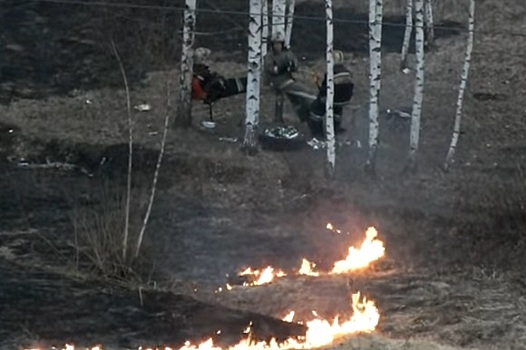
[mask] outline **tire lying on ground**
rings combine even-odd
[[[273,151],[286,151],[297,150],[305,146],[304,135],[292,126],[282,125],[269,125],[260,129],[258,136],[262,149]]]

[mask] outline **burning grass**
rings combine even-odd
[[[318,317],[306,322],[299,322],[307,326],[307,331],[304,337],[290,338],[280,343],[274,338],[267,342],[257,342],[252,339],[250,326],[243,332],[247,334],[247,338],[228,348],[228,350],[255,350],[262,349],[275,350],[298,349],[308,349],[317,348],[331,344],[338,339],[351,334],[362,333],[368,333],[374,331],[379,321],[380,314],[374,302],[361,297],[360,293],[352,294],[351,306],[353,310],[353,315],[350,319],[342,321],[336,318],[331,322]],[[216,346],[211,338],[201,343],[195,344],[188,342],[179,350],[220,350],[224,348]],[[287,322],[292,322],[294,317],[293,311],[282,319]]]
[[[380,318],[380,312],[374,301],[362,296],[360,292],[351,294],[349,316],[345,317],[337,316],[331,319],[322,318],[314,309],[310,318],[306,320],[295,321],[295,312],[291,311],[282,320],[289,323],[297,323],[306,327],[305,335],[298,336],[292,336],[284,340],[273,337],[269,340],[261,341],[253,336],[252,321],[244,331],[245,336],[239,343],[226,347],[229,350],[253,350],[266,349],[273,350],[306,349],[318,348],[332,344],[339,339],[353,334],[373,332],[378,325]],[[385,251],[384,243],[377,239],[378,232],[371,226],[366,232],[366,237],[359,248],[350,247],[348,256],[343,260],[336,262],[334,269],[324,275],[328,276],[351,272],[366,267],[383,256]],[[270,267],[260,270],[248,267],[238,275],[254,277],[252,281],[243,283],[243,287],[249,287],[267,284],[271,283],[275,278],[282,278],[288,275],[281,270]],[[202,342],[193,343],[188,341],[178,350],[216,350],[225,349],[225,347],[215,344],[212,337]],[[302,268],[297,273],[301,275],[320,276],[319,272],[313,271],[315,265],[303,258]],[[74,345],[66,345],[66,350],[74,350]],[[97,346],[93,350],[102,349]],[[226,289],[232,289],[228,284]]]
[[[369,333],[374,331],[379,321],[380,315],[379,311],[373,302],[361,296],[360,293],[352,294],[351,305],[354,314],[348,320],[341,320],[337,318],[330,322],[317,316],[309,321],[299,323],[306,325],[307,329],[305,336],[296,337],[292,337],[284,341],[278,341],[275,337],[268,341],[257,341],[252,336],[252,323],[243,332],[247,337],[237,344],[227,347],[226,350],[257,350],[261,349],[274,350],[301,349],[308,349],[317,348],[329,345],[345,336],[358,333]],[[214,344],[213,338],[209,339],[197,344],[192,344],[189,340],[178,350],[224,350],[225,348]],[[294,311],[284,317],[284,321],[288,322],[292,322],[294,317]],[[66,344],[63,350],[75,350],[75,345]],[[102,346],[95,346],[90,350],[102,350]],[[173,348],[165,347],[164,349],[168,350]],[[34,348],[29,350],[39,350],[38,348]],[[221,333],[220,329],[217,333]]]
[[[385,249],[384,242],[379,239],[377,230],[372,226],[366,229],[365,238],[359,246],[357,247],[351,245],[348,249],[348,253],[345,258],[334,263],[332,270],[325,272],[316,271],[316,264],[304,258],[303,257],[301,265],[296,274],[316,277],[324,275],[331,275],[346,274],[366,268],[376,261],[385,256]],[[244,278],[250,279],[242,283],[243,286],[257,286],[271,283],[277,278],[285,277],[288,274],[279,268],[268,266],[263,269],[255,269],[249,267],[240,272],[238,276]],[[231,285],[227,283],[227,289],[231,289]],[[330,223],[326,226],[333,228]],[[338,229],[333,229],[338,232],[342,231]]]
[[[380,313],[374,302],[361,297],[360,292],[352,294],[351,301],[352,316],[346,320],[336,317],[331,321],[319,317],[316,311],[311,312],[317,317],[308,321],[299,323],[307,325],[306,336],[299,339],[292,338],[280,343],[273,339],[267,343],[255,343],[251,342],[249,329],[248,328],[249,337],[238,344],[228,349],[306,349],[315,348],[331,344],[337,339],[346,335],[364,332],[373,332],[379,323]],[[350,246],[348,250],[348,255],[342,260],[336,262],[333,269],[322,275],[335,275],[346,274],[366,267],[384,256],[385,252],[384,243],[377,238],[379,232],[373,227],[369,227],[366,231],[366,237],[358,248]],[[258,286],[271,283],[274,279],[288,276],[283,270],[268,266],[261,270],[249,267],[240,272],[239,276],[246,276],[254,278],[248,282],[243,282],[243,286]],[[303,257],[301,267],[296,274],[317,277],[323,274],[315,270],[315,265]],[[193,349],[218,349],[211,340],[195,345],[188,343],[182,349],[186,350]],[[293,323],[295,313],[291,311],[282,320]],[[231,286],[227,283],[227,289],[232,290]]]

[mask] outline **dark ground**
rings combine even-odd
[[[352,277],[351,290],[360,290],[377,302],[382,316],[376,338],[365,338],[359,348],[411,348],[406,339],[423,341],[416,349],[435,349],[440,345],[489,349],[525,349],[526,327],[524,229],[525,225],[524,142],[524,42],[495,32],[525,30],[520,5],[479,3],[477,22],[482,33],[477,35],[461,139],[455,165],[448,174],[440,170],[449,140],[466,35],[439,35],[436,48],[426,57],[426,87],[418,174],[402,174],[407,152],[408,125],[395,126],[382,119],[377,179],[369,179],[362,170],[367,149],[344,145],[351,137],[367,144],[367,69],[365,26],[336,26],[338,47],[354,55],[351,63],[357,88],[350,112],[357,124],[340,138],[335,182],[328,182],[323,175],[324,152],[306,148],[290,153],[262,152],[252,159],[239,153],[239,144],[220,141],[219,137],[243,136],[243,130],[235,126],[244,112],[244,95],[219,102],[216,113],[222,122],[215,135],[201,132],[197,127],[185,132],[170,130],[151,219],[145,235],[144,259],[133,282],[101,280],[84,252],[86,241],[95,232],[121,232],[123,187],[127,163],[127,129],[125,96],[116,62],[108,52],[108,38],[114,39],[133,83],[132,104],[151,103],[152,112],[132,112],[136,125],[131,228],[135,236],[142,223],[157,157],[165,114],[165,78],[177,76],[177,71],[161,70],[179,50],[165,28],[175,28],[180,17],[172,12],[121,9],[108,11],[95,7],[4,1],[2,7],[1,89],[3,96],[0,124],[0,317],[2,346],[6,349],[31,343],[76,341],[120,346],[166,342],[180,345],[184,339],[199,340],[220,328],[228,341],[234,341],[251,319],[263,329],[261,336],[286,334],[290,329],[264,315],[280,318],[293,308],[306,318],[312,308],[329,317],[348,308],[349,280],[345,278],[285,278],[272,285],[214,293],[234,273],[244,267],[276,266],[291,272],[306,257],[326,269],[344,254],[349,244],[360,241],[367,226],[376,225],[387,248],[387,257],[371,269]],[[229,15],[220,23],[216,12],[200,16],[198,31],[224,34],[198,36],[198,44],[214,48],[214,68],[226,74],[244,74],[244,19]],[[400,30],[386,29],[382,90],[382,108],[400,108],[411,104],[412,77],[398,73]],[[293,46],[304,59],[299,78],[309,81],[312,70],[320,70],[323,53],[323,24],[296,20]],[[450,14],[441,7],[436,16],[447,24],[465,21],[465,13],[453,6]],[[355,9],[340,8],[334,17],[364,19],[359,5]],[[308,2],[299,4],[296,13],[305,16],[324,12]],[[328,221],[351,233],[337,237],[323,229]],[[263,115],[271,115],[273,100],[264,94]],[[194,106],[195,125],[207,112],[200,106]],[[228,9],[243,10],[242,2],[232,2]],[[144,306],[140,306],[138,286],[144,289]],[[357,338],[346,344],[348,349],[358,347]],[[287,117],[291,123],[298,123],[289,110]],[[226,8],[220,0],[213,6]]]

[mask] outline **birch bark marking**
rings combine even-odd
[[[453,163],[453,159],[460,133],[460,129],[462,114],[463,101],[471,64],[471,58],[473,47],[475,23],[475,0],[470,0],[469,17],[469,22],[468,29],[469,31],[464,63],[462,72],[461,79],[457,101],[457,105],[453,133],[450,145],[444,166],[445,170],[448,170],[449,166]]]
[[[412,108],[410,136],[410,146],[408,170],[416,170],[416,158],[418,150],[420,131],[420,125],[424,87],[424,35],[424,8],[423,4],[424,0],[415,0],[416,38],[415,42],[416,46],[416,78],[414,92],[414,98]]]
[[[295,0],[287,0],[286,14],[285,41],[285,45],[288,49],[289,48],[291,43],[291,38],[293,25],[293,21],[295,6]]]
[[[272,33],[280,33],[284,38],[285,34],[285,20],[286,4],[286,0],[272,0]]]
[[[246,105],[246,125],[244,141],[242,148],[247,154],[252,155],[257,154],[257,129],[259,121],[260,97],[261,55],[261,21],[262,5],[261,0],[250,0],[250,14],[248,40],[248,69],[247,82]]]
[[[262,25],[261,34],[261,53],[262,61],[263,63],[263,59],[266,55],[268,50],[269,28],[269,23],[268,4],[268,0],[261,0],[262,12],[262,16],[261,27]]]
[[[379,95],[381,84],[381,34],[383,5],[382,0],[370,0],[369,5],[369,43],[370,69],[369,78],[370,82],[369,91],[369,152],[366,164],[366,170],[373,174],[375,173],[377,146],[378,148],[378,138],[379,130],[378,115]]]
[[[380,94],[381,86],[381,74],[382,58],[381,54],[382,34],[383,12],[383,0],[376,0],[375,33],[375,44],[376,48],[375,52],[376,58],[375,60],[377,65],[376,68],[376,77],[375,81],[376,85],[376,93],[377,103],[379,103]]]
[[[425,17],[426,39],[426,46],[431,47],[434,45],[434,41],[435,35],[434,30],[433,7],[433,0],[425,0]]]
[[[336,158],[335,145],[334,122],[334,111],[333,107],[334,101],[334,69],[333,46],[333,17],[332,0],[325,0],[326,14],[326,35],[327,39],[326,46],[327,76],[326,106],[325,121],[325,130],[327,145],[327,171],[329,178],[333,178],[335,169],[335,162]]]
[[[413,0],[406,0],[405,14],[406,18],[406,22],[403,41],[401,53],[401,59],[400,70],[407,74],[407,64],[407,59],[409,48],[412,31],[413,25]]]
[[[191,107],[191,87],[193,71],[193,51],[192,47],[194,42],[194,31],[196,19],[196,0],[186,0],[185,4],[183,30],[183,42],[181,58],[180,89],[179,103],[175,120],[176,125],[182,127],[190,127],[192,122]]]

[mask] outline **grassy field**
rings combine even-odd
[[[122,239],[123,198],[127,167],[128,128],[126,98],[115,60],[99,46],[86,49],[88,83],[66,93],[15,77],[3,76],[2,92],[12,99],[0,107],[0,270],[10,282],[0,285],[0,323],[10,322],[0,344],[6,349],[25,344],[75,340],[76,344],[105,341],[115,347],[166,342],[181,345],[184,339],[201,339],[223,327],[225,344],[237,341],[244,321],[254,319],[266,336],[297,331],[267,317],[281,318],[293,308],[301,318],[308,318],[313,308],[328,318],[349,310],[349,292],[359,290],[377,303],[382,317],[375,333],[343,340],[343,349],[523,349],[526,332],[524,228],[526,187],[524,182],[526,114],[523,96],[526,91],[524,58],[525,8],[512,0],[497,3],[478,1],[473,67],[465,100],[463,126],[455,164],[448,174],[441,170],[450,140],[466,36],[462,31],[439,35],[434,49],[426,54],[426,79],[418,173],[402,173],[408,150],[408,125],[394,126],[382,117],[377,179],[371,179],[362,171],[367,149],[345,144],[352,138],[367,144],[368,61],[365,50],[366,25],[338,26],[335,33],[352,69],[356,90],[345,124],[348,131],[339,138],[336,179],[329,182],[324,175],[324,152],[306,148],[292,152],[262,152],[250,158],[238,151],[244,130],[237,125],[245,113],[244,94],[219,102],[215,108],[220,123],[215,133],[202,132],[197,124],[208,115],[205,107],[197,104],[193,107],[194,127],[189,130],[169,130],[152,215],[145,234],[143,257],[132,273],[110,263],[119,252],[111,242]],[[141,103],[151,104],[150,112],[132,111],[135,141],[130,230],[136,240],[148,202],[166,114],[175,115],[178,71],[150,64],[162,39],[154,29],[179,21],[165,14],[121,10],[106,14],[117,45],[128,68],[146,67],[141,74],[130,73],[132,107]],[[270,285],[214,292],[241,268],[271,265],[291,272],[305,256],[324,270],[343,255],[349,245],[360,241],[367,226],[376,226],[387,249],[387,256],[371,268],[346,277],[322,278],[286,277]],[[316,2],[302,1],[298,3],[294,48],[303,59],[298,78],[310,83],[314,71],[323,72],[323,24],[300,19],[324,8]],[[381,109],[411,106],[414,77],[398,72],[400,29],[387,29],[383,59]],[[213,68],[229,77],[245,74],[244,32],[197,37],[197,44],[213,46]],[[467,23],[467,1],[442,1],[436,4],[435,21],[448,25]],[[12,48],[15,38],[23,50],[8,50],[6,61],[27,64],[28,58],[43,53],[25,44],[17,26],[7,26],[4,34]],[[201,15],[198,30],[214,33],[244,27],[245,17],[230,16],[229,22],[213,13]],[[86,26],[72,26],[70,33],[84,33],[82,39],[107,38],[104,27],[85,13],[70,16]],[[367,3],[335,2],[335,17],[364,19]],[[61,27],[52,20],[65,7],[35,9],[55,33]],[[262,97],[262,117],[270,122],[274,101],[266,89]],[[394,22],[403,10],[402,1],[386,2],[386,14]],[[110,262],[101,269],[93,260],[93,242]],[[63,72],[73,68],[79,74],[82,59],[72,54],[76,61],[62,61]],[[216,1],[213,5],[219,9],[247,7],[243,2]],[[324,229],[328,221],[350,234],[334,236]],[[306,131],[289,108],[285,119]],[[23,94],[12,85],[39,92]],[[101,306],[118,305],[107,313]]]

